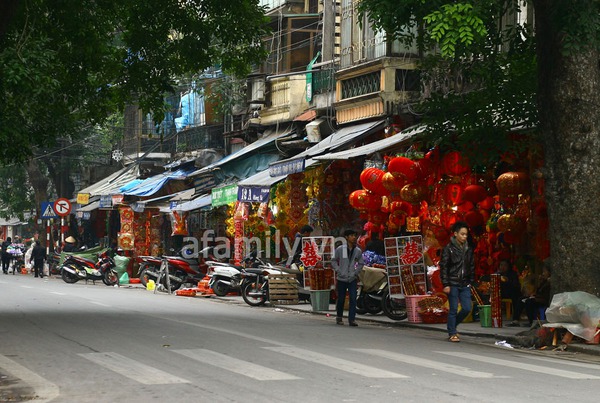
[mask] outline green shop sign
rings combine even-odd
[[[218,188],[213,188],[211,192],[211,203],[213,207],[216,207],[224,205],[237,201],[238,197],[238,185],[234,184]]]

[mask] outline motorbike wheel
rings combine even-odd
[[[217,280],[212,288],[214,292],[217,296],[223,297],[227,295],[229,291],[229,286]]]
[[[140,283],[145,287],[146,287],[149,279],[153,279],[156,283],[156,277],[154,276],[149,275],[148,271],[151,269],[146,265],[141,265],[140,268],[139,275]]]
[[[170,288],[171,292],[175,292],[177,290],[182,287],[183,283],[182,281],[178,281],[173,279],[173,277],[184,278],[186,277],[184,273],[180,273],[179,277],[178,275],[179,273],[173,270],[169,269],[168,274],[169,274],[169,278]],[[160,281],[161,284],[166,290],[167,286],[167,281],[166,276],[162,276],[162,277]]]
[[[356,306],[356,313],[362,315],[363,315],[367,313],[367,311],[364,306],[364,296],[360,295],[357,297]]]
[[[364,308],[366,312],[372,315],[376,315],[382,312],[383,308],[382,305],[383,305],[381,301],[377,299],[366,297],[365,297],[363,302]]]
[[[260,306],[266,303],[267,299],[267,290],[263,289],[263,283],[266,287],[266,283],[253,282],[249,282],[243,286],[242,291],[242,295],[243,299],[248,305],[253,306]]]
[[[61,272],[62,270],[61,278],[62,276],[63,281],[70,284],[75,283],[79,280],[79,277],[74,274],[73,274],[66,270],[62,269]]]
[[[105,272],[103,277],[102,280],[107,286],[112,286],[116,284],[118,284],[119,279],[118,274],[115,270],[111,269],[110,269]]]
[[[391,298],[389,294],[389,290],[386,290],[383,295],[382,299],[383,311],[386,316],[393,320],[401,321],[407,318],[406,305],[406,298],[399,299]]]

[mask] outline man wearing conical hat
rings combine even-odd
[[[65,240],[63,248],[63,252],[74,252],[76,249],[76,239],[72,236],[70,236],[65,239]]]

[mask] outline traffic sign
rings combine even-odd
[[[65,198],[58,198],[54,203],[54,209],[57,215],[62,217],[67,216],[70,214],[72,206],[69,200]]]
[[[46,219],[57,218],[58,216],[54,210],[52,202],[42,202],[41,205],[41,218]]]

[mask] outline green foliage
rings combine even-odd
[[[264,59],[265,53],[261,40],[267,27],[263,10],[256,0],[223,1],[219,0],[185,1],[172,0],[124,1],[68,0],[24,0],[7,28],[0,29],[7,34],[0,38],[0,160],[5,163],[27,160],[34,146],[47,147],[66,132],[73,133],[77,127],[100,123],[113,112],[122,111],[124,105],[136,101],[146,111],[151,111],[159,121],[164,110],[163,95],[174,88],[174,77],[197,72],[218,63],[228,72],[242,75],[248,72],[251,65]]]
[[[23,212],[34,209],[33,190],[27,184],[27,176],[26,171],[21,165],[13,165],[0,167],[0,216],[4,218],[18,217],[23,220]]]

